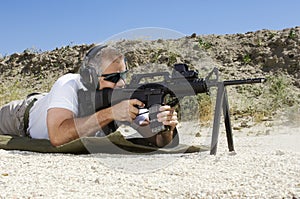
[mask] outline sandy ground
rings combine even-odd
[[[188,154],[162,155],[111,155],[107,154],[81,155],[59,154],[46,154],[27,152],[0,150],[1,161],[0,166],[0,198],[300,198],[300,127],[282,125],[269,127],[261,125],[234,132],[234,140],[236,153],[229,153],[224,133],[220,134],[219,144],[217,155],[213,156],[206,152]],[[191,129],[197,127],[184,125],[179,128],[183,143],[209,143],[211,137],[204,134],[200,137],[195,137],[195,130],[186,131],[186,128]]]

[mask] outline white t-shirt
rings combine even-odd
[[[66,74],[58,79],[53,86],[48,94],[36,101],[34,105],[30,111],[29,122],[29,126],[28,130],[32,138],[41,139],[49,139],[47,126],[46,119],[47,115],[47,111],[51,108],[62,108],[67,109],[73,112],[75,118],[78,114],[78,103],[77,92],[81,89],[86,89],[83,85],[80,80],[80,74]]]

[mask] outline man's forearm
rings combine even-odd
[[[90,116],[88,116],[84,118],[76,118],[74,119],[76,128],[77,130],[78,137],[91,135],[98,131],[103,127],[107,125],[111,122],[113,121],[111,108],[107,108],[99,111]]]
[[[169,144],[169,142],[170,144],[173,138],[173,130],[168,130],[157,134],[156,137],[156,145],[159,147],[163,147]]]
[[[92,135],[103,127],[110,123],[110,122],[114,120],[112,119],[111,108],[106,108],[108,109],[104,109],[97,112],[92,115],[81,118],[73,118],[65,119],[59,126],[55,128],[51,127],[50,129],[48,126],[49,133],[49,137],[51,142],[54,146],[58,146],[67,143],[80,137]]]

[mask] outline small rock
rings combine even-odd
[[[240,126],[244,128],[248,128],[249,126],[246,121],[242,121],[244,122],[241,122]]]
[[[195,137],[201,137],[201,135],[198,131],[195,135]]]
[[[233,130],[241,130],[243,128],[235,126],[234,125]]]
[[[198,34],[194,33],[189,37],[192,38],[196,38],[198,36],[196,35]]]
[[[271,130],[269,129],[267,130],[266,130],[265,134],[268,135],[272,134],[271,133]]]
[[[275,154],[278,155],[284,155],[285,153],[283,151],[279,150],[277,150]]]

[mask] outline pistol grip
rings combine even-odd
[[[150,127],[153,134],[156,134],[162,131],[165,131],[167,128],[163,123],[158,121],[157,116],[158,113],[160,112],[159,109],[161,105],[159,104],[156,104],[152,105],[149,109],[149,113]]]

